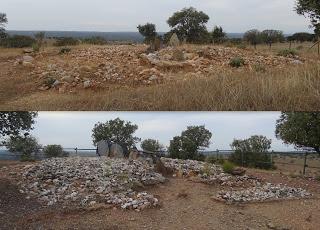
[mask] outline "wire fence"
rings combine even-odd
[[[270,166],[276,166],[280,170],[299,173],[304,175],[308,174],[312,172],[320,173],[320,155],[312,152],[302,151],[284,151],[286,152],[273,151],[264,153],[267,157],[265,158],[270,160],[268,161],[263,161],[247,162],[245,157],[243,155],[241,163],[243,166],[248,165],[251,163]],[[64,148],[63,150],[68,153],[69,157],[77,156],[82,157],[97,157],[97,148],[81,148],[75,147],[73,148]],[[213,157],[218,160],[228,160],[235,151],[233,150],[218,150],[213,151],[200,151],[204,156],[208,156]],[[0,150],[0,160],[11,160],[15,161],[20,160],[22,154],[16,153],[12,153],[6,150]],[[32,154],[32,158],[36,160],[41,160],[48,158],[43,152],[41,148],[40,151],[41,152]],[[168,152],[160,152],[138,151],[146,154],[166,156]]]

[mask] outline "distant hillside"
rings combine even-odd
[[[75,31],[46,31],[46,36],[49,37],[67,37],[82,38],[86,38],[93,37],[97,36],[105,38],[106,40],[115,41],[126,41],[141,42],[143,41],[143,37],[137,32],[97,32]],[[7,32],[11,35],[24,35],[31,36],[40,31],[17,31],[11,30]],[[229,33],[227,34],[229,38],[241,38],[243,37],[243,33]],[[159,32],[160,36],[161,35],[165,34],[163,32]]]

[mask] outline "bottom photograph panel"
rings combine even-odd
[[[320,225],[320,113],[284,112],[0,112],[0,229],[264,229],[317,229]]]

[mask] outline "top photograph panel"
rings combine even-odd
[[[0,110],[30,110],[143,111],[310,111],[320,110],[320,2],[316,0],[246,1],[226,0],[152,1],[148,0],[88,1],[69,0],[43,1],[2,0],[0,12]]]

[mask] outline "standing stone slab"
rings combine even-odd
[[[110,151],[109,150],[109,146],[107,141],[105,140],[101,140],[103,141],[100,141],[97,143],[98,153],[100,156],[108,156]]]
[[[180,45],[180,41],[176,33],[174,33],[171,37],[169,41],[169,46],[176,47]]]
[[[124,154],[123,149],[119,144],[112,144],[110,148],[109,157],[114,158],[124,158]]]

